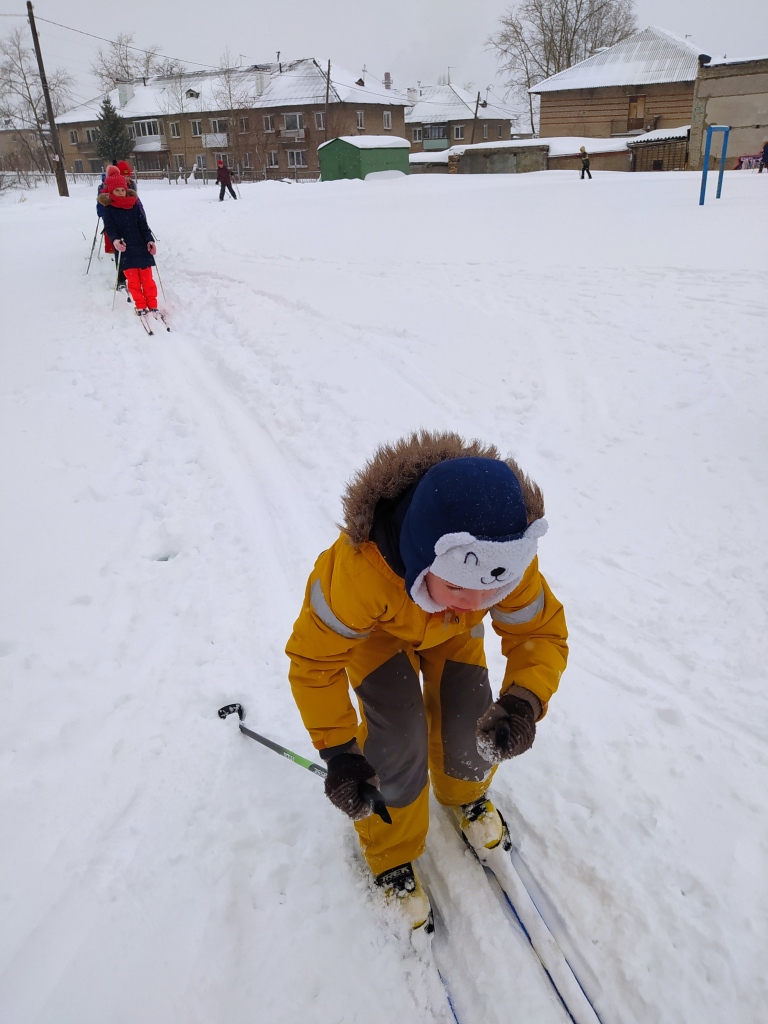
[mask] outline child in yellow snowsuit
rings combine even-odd
[[[413,927],[426,923],[430,908],[411,863],[423,852],[427,833],[429,780],[438,801],[454,809],[467,839],[476,848],[494,846],[508,838],[503,818],[485,795],[498,762],[527,751],[567,662],[567,633],[563,609],[538,570],[537,541],[546,531],[542,493],[512,460],[503,461],[495,447],[465,442],[455,434],[422,432],[381,449],[351,483],[343,500],[345,517],[340,538],[319,556],[308,582],[304,603],[287,646],[293,695],[313,742],[327,766],[326,795],[354,821],[367,862],[386,892],[408,897]],[[508,663],[498,699],[493,701],[484,652],[484,620],[488,612]],[[363,781],[379,787],[392,819],[391,825],[371,813],[370,799],[359,791]],[[350,683],[357,698],[357,712],[349,699]]]

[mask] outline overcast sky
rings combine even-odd
[[[490,84],[498,98],[505,93],[492,52],[485,45],[504,11],[512,5],[506,0],[290,0],[280,3],[259,4],[251,0],[186,0],[182,3],[161,3],[156,0],[130,0],[122,4],[91,0],[39,0],[34,7],[37,19],[45,18],[100,36],[112,38],[120,31],[134,32],[136,46],[161,45],[164,54],[183,59],[192,71],[196,64],[215,65],[226,47],[246,63],[274,61],[278,49],[284,60],[312,56],[358,73],[365,67],[377,81],[389,70],[397,87],[433,82],[450,67],[451,81],[485,91]],[[638,26],[655,25],[690,39],[712,57],[744,57],[768,55],[768,0],[636,0]],[[93,39],[38,21],[46,68],[64,67],[75,77],[77,101],[88,99],[100,91],[87,70],[97,48],[103,44]],[[25,12],[24,0],[0,0],[0,13]],[[0,34],[25,21],[1,17]]]

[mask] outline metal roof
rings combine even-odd
[[[615,86],[639,86],[675,82],[693,82],[697,77],[699,49],[691,43],[659,28],[649,27],[637,33],[532,87],[529,91],[535,94],[579,89]]]
[[[440,85],[436,86],[426,86],[408,90],[408,97],[412,105],[405,109],[405,124],[413,124],[443,123],[450,121],[473,119],[478,96],[454,85]],[[478,108],[478,118],[482,120],[492,119],[515,120],[517,114],[489,103]]]

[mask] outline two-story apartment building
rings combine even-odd
[[[515,114],[497,105],[492,105],[456,85],[435,85],[407,89],[408,106],[405,113],[406,137],[411,144],[412,154],[443,150],[460,143],[478,143],[491,140],[510,139]]]
[[[311,59],[256,65],[236,70],[161,76],[122,83],[109,95],[114,106],[127,123],[135,144],[131,159],[138,171],[215,171],[217,159],[237,168],[246,176],[263,177],[319,175],[317,146],[338,135],[405,135],[404,116],[407,98],[376,82],[367,83],[332,65],[330,72]],[[100,100],[74,108],[57,119],[67,171],[102,171],[102,161],[96,156],[95,143]]]

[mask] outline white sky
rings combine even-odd
[[[120,31],[134,32],[139,47],[159,43],[167,55],[214,66],[226,47],[249,63],[272,61],[279,49],[285,59],[313,56],[321,60],[329,59],[350,71],[360,71],[364,65],[377,80],[389,69],[397,87],[433,82],[451,66],[452,80],[461,85],[472,85],[484,91],[489,84],[500,97],[504,92],[493,55],[484,45],[509,3],[504,0],[370,0],[362,5],[356,0],[293,0],[285,5],[256,5],[250,0],[232,0],[219,6],[210,0],[188,0],[183,4],[159,4],[154,0],[135,0],[123,5],[108,5],[92,0],[42,0],[34,5],[37,19],[47,18],[103,37],[113,37]],[[638,26],[656,25],[691,39],[713,57],[755,56],[768,53],[768,4],[763,0],[734,0],[727,4],[713,0],[637,0]],[[46,67],[65,66],[77,80],[77,100],[88,99],[99,91],[88,70],[94,52],[102,43],[41,22],[39,26]],[[23,0],[0,0],[0,13],[24,12]],[[17,21],[2,16],[0,30],[4,35]]]

